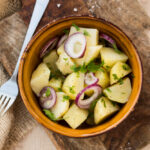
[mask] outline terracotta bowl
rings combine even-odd
[[[140,94],[142,83],[142,69],[140,60],[137,52],[135,47],[129,38],[119,28],[112,24],[104,20],[91,17],[68,17],[53,22],[48,24],[41,29],[32,39],[26,48],[21,59],[20,64],[18,78],[19,86],[21,95],[25,105],[29,111],[36,120],[47,128],[51,130],[60,134],[72,137],[87,137],[97,135],[107,131],[115,127],[125,119],[133,109],[138,100]],[[70,27],[74,23],[79,26],[93,28],[97,28],[101,32],[105,33],[111,36],[117,43],[122,50],[127,54],[129,58],[129,62],[133,70],[133,74],[136,76],[132,80],[132,92],[130,97],[128,101],[116,115],[107,121],[99,125],[88,128],[82,129],[72,129],[67,126],[55,123],[48,119],[42,112],[40,108],[37,100],[34,94],[31,89],[30,85],[30,81],[32,73],[37,66],[40,62],[39,54],[41,49],[47,42],[47,41],[56,36],[62,34],[63,30]]]

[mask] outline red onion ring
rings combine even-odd
[[[85,83],[88,85],[94,84],[98,83],[99,79],[95,77],[94,73],[92,72],[88,73],[86,73],[85,78]]]
[[[40,58],[43,58],[46,54],[50,52],[50,50],[54,49],[56,46],[58,42],[59,38],[57,37],[56,37],[52,39],[46,43],[46,44],[42,49],[40,53]]]
[[[95,84],[91,84],[93,85],[90,85],[83,89],[77,96],[75,102],[76,103],[78,107],[85,109],[88,109],[89,108],[91,103],[102,93],[102,89],[99,85]],[[92,96],[88,98],[83,100],[81,99],[84,92],[88,90],[93,90],[94,92],[94,94]]]
[[[69,36],[64,45],[65,52],[72,58],[79,58],[83,57],[86,49],[86,39],[84,35],[82,33],[78,32],[73,34],[70,36]],[[80,43],[81,45],[81,49],[76,52],[75,53],[74,47],[76,43]]]
[[[40,93],[40,104],[42,108],[49,109],[53,107],[55,105],[57,97],[56,94],[55,90],[51,87],[49,86],[47,86],[43,88]],[[47,98],[46,93],[46,92],[49,87],[50,93],[50,94]]]
[[[61,46],[68,37],[68,35],[64,34],[60,39],[58,42],[57,47],[58,48]]]
[[[114,44],[116,44],[114,40],[112,38],[105,34],[100,34],[100,38],[102,38],[106,40],[113,45]]]

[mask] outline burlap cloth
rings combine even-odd
[[[0,119],[0,150],[5,150],[14,149],[15,144],[21,139],[36,125],[36,121],[33,120],[31,116],[27,111],[19,95],[15,103],[7,113],[1,118]],[[21,20],[12,20],[12,18],[5,19],[4,21],[2,19],[10,15],[15,12],[21,8],[21,2],[18,0],[0,0],[0,20],[2,20],[0,23],[0,27],[1,29],[5,26],[6,22],[9,24],[13,23],[15,24],[19,22]],[[2,64],[2,60],[5,59],[5,56],[2,50],[5,49],[6,52],[7,50],[7,49],[3,47],[3,42],[8,39],[9,37],[9,35],[7,37],[7,32],[8,30],[3,33],[6,33],[4,37],[0,29],[0,58],[1,56],[0,63],[0,86],[6,81],[7,81],[11,74],[13,70],[14,69],[10,69],[6,71],[3,67],[3,65],[7,65],[7,62]],[[21,43],[18,46],[18,52],[21,47],[22,43],[23,42],[18,42]],[[14,61],[14,64],[11,65],[14,67],[17,60],[17,57]],[[23,41],[23,37],[20,40]],[[14,29],[12,32],[13,32],[16,30]],[[17,18],[17,15],[16,17],[13,18]],[[21,37],[18,35],[17,35],[17,36]],[[11,32],[8,33],[10,34]]]

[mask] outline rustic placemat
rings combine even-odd
[[[97,17],[101,17],[112,22],[120,27],[131,39],[136,46],[139,53],[141,57],[143,64],[144,75],[143,80],[143,89],[140,96],[139,101],[134,110],[126,120],[122,122],[119,126],[112,130],[108,132],[101,135],[95,137],[87,138],[80,139],[70,138],[54,133],[47,131],[50,137],[56,145],[58,149],[67,150],[94,150],[119,150],[117,149],[134,150],[139,149],[147,145],[150,141],[150,79],[150,42],[147,33],[150,29],[150,20],[142,8],[139,4],[137,0],[101,0],[77,0],[73,1],[69,0],[51,0],[42,20],[39,27],[40,27],[53,20],[54,19],[60,18],[63,16],[76,15],[80,14],[85,15],[93,15]],[[29,22],[35,0],[23,0],[23,9],[20,14],[26,24],[30,23]]]

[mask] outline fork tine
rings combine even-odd
[[[0,113],[1,113],[3,109],[6,105],[10,98],[7,98],[7,96],[4,100],[4,102],[0,108]]]
[[[10,99],[7,105],[4,110],[1,114],[2,117],[8,109],[9,109],[13,102],[13,101],[14,100]]]
[[[0,107],[4,101],[6,97],[7,96],[2,95],[1,99],[0,100]]]

